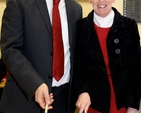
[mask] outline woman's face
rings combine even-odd
[[[91,3],[94,10],[97,15],[101,17],[105,17],[110,13],[112,9],[112,4],[116,1],[114,0],[90,0],[90,4]]]

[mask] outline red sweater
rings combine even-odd
[[[111,76],[110,75],[111,74],[109,66],[109,61],[107,52],[107,48],[106,43],[107,45],[106,41],[108,33],[110,29],[111,28],[104,28],[98,27],[95,23],[94,26],[95,30],[96,28],[96,32],[98,36],[99,41],[103,55],[107,71],[107,74],[110,76],[108,76],[111,92],[110,107],[110,113],[126,113],[126,108],[122,108],[119,110],[117,110],[116,101],[114,90]],[[91,108],[89,108],[88,111],[88,113],[100,113],[100,112],[95,110]]]

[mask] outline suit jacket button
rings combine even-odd
[[[51,52],[50,55],[53,56],[53,52]]]
[[[52,76],[48,76],[49,80],[50,79],[54,78]]]
[[[27,99],[28,97],[28,95],[24,90],[23,93],[24,94]]]

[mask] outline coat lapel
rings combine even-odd
[[[99,67],[100,65],[100,67],[104,65],[104,58],[99,56],[103,56],[102,53],[102,52],[98,38],[98,37],[95,30],[94,30],[93,15],[93,10],[88,16],[86,19],[84,24],[83,25],[81,33],[82,32],[81,38],[83,38],[83,42],[85,49],[87,53],[95,62],[96,63],[97,63]]]
[[[46,5],[46,1],[44,0],[35,0],[36,3],[38,7],[44,21],[48,30],[49,31],[51,36],[52,36],[52,29],[49,15],[48,10]]]

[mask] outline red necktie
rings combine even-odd
[[[58,81],[60,80],[64,73],[64,51],[63,47],[62,34],[61,24],[59,11],[58,7],[59,9],[58,5],[60,0],[53,0],[53,13],[52,17],[53,37],[53,74],[54,78]]]

